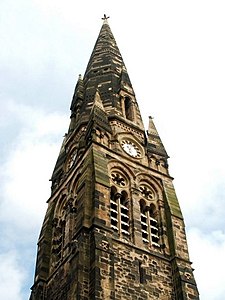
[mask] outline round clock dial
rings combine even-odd
[[[133,157],[137,157],[137,158],[141,156],[141,152],[139,148],[136,144],[129,140],[122,140],[121,145],[124,151],[128,154]]]

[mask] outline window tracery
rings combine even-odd
[[[113,182],[117,185],[122,187],[126,186],[126,180],[121,174],[117,172],[113,172],[111,175],[111,178]]]
[[[146,185],[141,185],[139,189],[143,197],[144,197],[148,199],[153,199],[154,197],[153,191]]]

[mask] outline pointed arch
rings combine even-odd
[[[150,174],[147,174],[143,172],[141,172],[136,175],[136,185],[139,187],[146,184],[150,186],[153,190],[157,198],[162,198],[162,188],[163,188],[161,183],[160,179],[159,179],[155,177]]]
[[[57,218],[62,216],[62,212],[64,207],[66,204],[67,200],[68,192],[67,188],[64,188],[61,193],[57,200],[56,201],[55,214],[54,212],[55,219],[57,216]]]
[[[160,221],[158,200],[162,198],[162,187],[160,179],[157,178],[151,175],[141,172],[137,174],[136,184],[139,188],[139,193],[140,201],[139,199],[140,211],[140,218],[142,234],[142,241],[147,245],[156,249],[160,249],[159,229],[159,225]]]
[[[109,161],[108,166],[109,173],[115,170],[117,170],[123,174],[128,180],[129,178],[130,184],[133,184],[135,179],[135,174],[132,170],[131,168],[130,168],[124,163],[120,161],[116,160],[112,159],[114,160]]]
[[[74,194],[75,197],[79,184],[79,180],[81,176],[81,174],[82,173],[78,172],[71,181],[70,185],[69,186],[69,191]]]

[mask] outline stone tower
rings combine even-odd
[[[35,278],[30,300],[73,300],[103,299],[140,300],[151,299],[170,300],[199,299],[197,288],[189,258],[183,218],[168,169],[168,156],[151,117],[149,119],[149,126],[146,135],[137,102],[126,68],[105,15],[102,26],[83,78],[79,75],[71,105],[71,120],[68,132],[64,139],[52,176],[52,191],[39,239]]]

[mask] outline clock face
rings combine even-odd
[[[124,151],[128,154],[133,157],[135,157],[139,158],[141,156],[141,152],[139,148],[136,144],[129,140],[122,140],[121,145]]]

